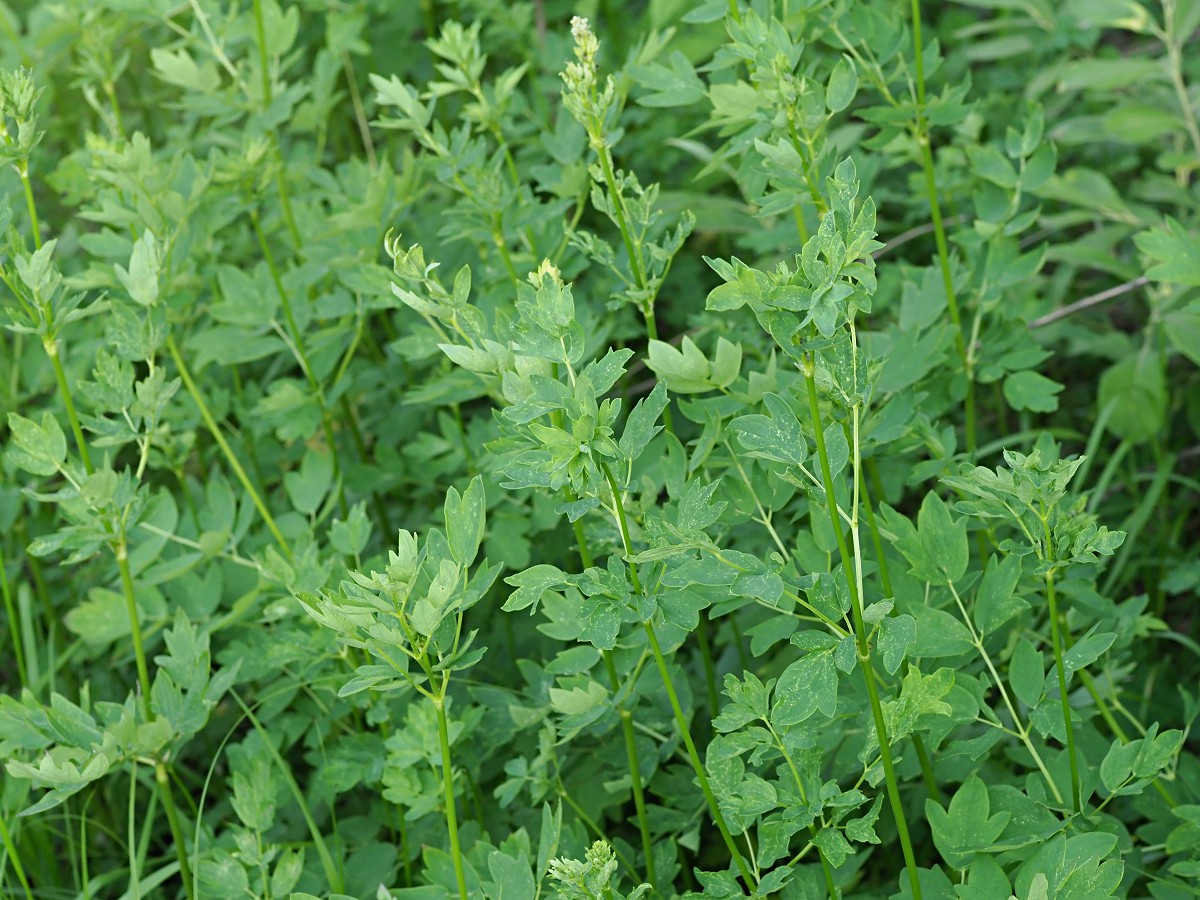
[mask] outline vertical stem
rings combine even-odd
[[[195,900],[194,883],[191,873],[184,834],[179,819],[170,782],[170,776],[166,763],[160,760],[155,765],[155,779],[163,804],[180,868],[180,876],[184,884],[186,895],[190,900]]]
[[[969,455],[973,456],[976,448],[975,398],[972,366],[962,328],[961,316],[951,270],[947,239],[939,201],[928,124],[925,114],[926,94],[920,9],[919,0],[911,0],[915,74],[917,97],[917,115],[915,123],[915,137],[920,151],[927,197],[929,202],[940,268],[950,316],[955,329],[955,343],[967,380],[967,393],[964,401],[966,446]]]
[[[18,171],[23,187],[27,208],[29,214],[35,249],[39,250],[43,247],[40,235],[40,225],[36,205],[28,172],[28,160],[19,162]]]
[[[1055,665],[1059,683],[1061,704],[1066,734],[1066,742],[1071,778],[1073,808],[1077,814],[1082,811],[1081,798],[1081,783],[1071,716],[1065,669],[1063,658],[1063,639],[1061,635],[1053,570],[1045,574],[1045,581]]]
[[[13,656],[18,672],[18,677],[22,687],[26,688],[30,686],[30,682],[25,661],[24,648],[20,633],[20,622],[14,601],[11,586],[7,576],[6,563],[2,553],[0,553],[0,595],[2,595],[13,649]],[[0,821],[0,828],[4,827]]]
[[[26,900],[33,900],[33,894],[15,845],[6,824],[4,817],[0,814],[0,840],[3,844],[8,856],[8,860],[12,863],[13,869],[24,891]]]
[[[287,561],[292,561],[292,553],[273,517],[237,457],[221,432],[220,428],[187,368],[181,353],[172,335],[168,333],[167,340],[167,348],[175,363],[186,388],[197,406],[202,419],[218,445],[242,487],[246,490],[276,541],[281,553]]]
[[[641,779],[640,764],[633,727],[632,711],[625,708],[624,703],[620,702],[617,707],[622,729],[631,781],[631,785],[645,857],[646,878],[654,889],[658,890],[655,862],[653,854],[653,843],[646,810],[643,784]],[[572,523],[582,563],[585,569],[593,567],[593,559],[583,529],[581,519]],[[610,651],[603,650],[602,655],[614,697],[620,693],[620,680]]]
[[[313,370],[307,352],[302,333],[295,318],[289,296],[285,290],[279,270],[256,211],[251,209],[250,216],[253,227],[277,293],[280,299],[289,333],[296,348],[296,353],[309,386],[321,405],[322,429],[331,457],[333,480],[336,487],[340,512],[344,516],[348,515],[349,510],[345,495],[340,461],[335,441],[330,414],[324,391]]]
[[[86,472],[90,475],[94,471],[88,447],[84,438],[70,387],[59,355],[57,339],[46,337],[44,341],[44,348],[51,361],[59,391],[66,409],[71,429]]]
[[[451,851],[460,900],[468,900],[468,893],[459,839],[448,726],[445,705],[446,690],[449,678],[448,674],[443,674],[441,688],[439,694],[432,698],[437,714],[439,739],[442,763],[442,776],[445,811]]]
[[[145,722],[151,721],[150,708],[150,696],[151,686],[144,648],[142,631],[134,591],[134,586],[127,556],[127,545],[125,536],[122,532],[117,538],[114,551],[120,575],[130,625],[141,696],[139,704]]]
[[[810,409],[828,509],[836,539],[851,600],[851,611],[859,658],[874,720],[890,803],[901,843],[913,899],[922,900],[922,894],[915,857],[896,778],[890,745],[876,683],[867,632],[863,618],[862,603],[851,557],[842,523],[839,519],[835,489],[822,427],[815,380],[815,360],[811,354],[806,354],[802,367],[806,382]],[[856,458],[856,472],[859,465]]]
[[[718,802],[713,792],[676,691],[670,672],[652,623],[646,621],[643,626],[653,655],[690,760],[711,813],[724,842],[746,885],[753,891],[757,886],[757,881],[742,855],[725,821]],[[632,554],[632,544],[627,518],[624,510],[621,492],[609,467],[601,462],[601,467],[612,492],[616,516],[626,554]],[[628,566],[633,587],[638,594],[645,594],[635,563],[630,560]]]

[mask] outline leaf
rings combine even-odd
[[[946,809],[931,799],[926,800],[925,810],[931,829],[934,842],[946,863],[954,869],[965,869],[977,854],[992,848],[1011,816],[1006,810],[990,816],[990,804],[986,784],[977,776],[972,775],[956,792]]]
[[[1021,574],[1021,562],[1019,557],[1012,555],[992,556],[989,560],[976,595],[973,618],[978,629],[984,635],[992,634],[1017,614],[1029,608],[1029,603],[1013,594]]]
[[[774,693],[774,702],[771,713],[771,722],[777,728],[788,728],[806,720],[819,710],[827,717],[835,715],[837,704],[837,674],[831,650],[809,653],[789,665],[778,678]]]
[[[151,306],[157,301],[159,294],[158,276],[161,263],[159,249],[153,233],[147,229],[134,245],[127,270],[119,265],[114,267],[117,276],[133,300],[142,306],[147,307]]]
[[[727,428],[737,436],[738,443],[748,451],[749,455],[795,466],[803,465],[807,458],[807,445],[797,418],[785,400],[777,394],[767,392],[762,396],[769,415],[753,415],[741,416],[732,420]]]
[[[894,674],[904,659],[908,649],[916,641],[916,621],[909,615],[888,616],[881,621],[878,647],[885,670],[890,674]]]
[[[334,519],[329,530],[330,544],[340,553],[347,556],[358,556],[366,546],[373,526],[367,516],[365,501],[360,501],[351,508],[348,520]]]
[[[1018,642],[1009,663],[1009,682],[1018,699],[1031,708],[1037,706],[1044,692],[1045,672],[1042,653],[1036,649],[1028,639],[1022,637]]]
[[[463,567],[469,566],[475,561],[485,528],[486,499],[481,476],[475,476],[461,496],[453,486],[447,492],[445,500],[445,516],[448,540],[453,557]]]
[[[1133,443],[1144,443],[1165,429],[1168,397],[1166,381],[1161,357],[1156,354],[1138,352],[1119,361],[1106,370],[1100,378],[1097,404],[1100,410],[1105,410],[1111,402],[1112,409],[1107,421],[1107,428],[1118,437]]]
[[[942,700],[954,687],[954,673],[952,669],[943,667],[927,677],[915,666],[911,666],[902,680],[900,698],[883,702],[888,738],[895,743],[921,727],[920,720],[923,716],[944,717],[953,714],[953,708]]]
[[[664,383],[657,383],[651,393],[640,401],[629,414],[618,445],[625,459],[636,460],[650,442],[663,428],[657,423],[669,401]]]
[[[936,493],[931,492],[926,495],[918,514],[917,531],[924,552],[919,569],[914,565],[913,574],[929,583],[953,583],[962,578],[965,573],[969,560],[968,539],[965,519],[953,520],[949,508]]]
[[[628,72],[639,85],[652,91],[638,97],[637,102],[643,106],[659,108],[691,105],[705,98],[706,85],[696,74],[692,65],[683,53],[677,50],[668,55],[666,66],[658,63],[648,66],[633,65],[628,68]]]
[[[1004,397],[1015,411],[1028,410],[1035,412],[1052,412],[1058,409],[1057,395],[1064,389],[1063,385],[1031,370],[1023,370],[1009,375],[1005,378],[1003,389]]]
[[[555,589],[566,584],[566,575],[556,567],[548,564],[539,564],[505,579],[506,583],[518,587],[502,605],[503,611],[519,611],[536,605],[547,590]]]
[[[858,88],[858,74],[853,62],[844,55],[835,65],[830,75],[826,90],[826,106],[830,111],[835,113],[840,112],[847,108],[853,100]]]
[[[1174,283],[1196,286],[1200,284],[1200,236],[1187,231],[1178,220],[1167,215],[1163,225],[1135,235],[1134,242],[1138,249],[1156,263],[1146,270],[1146,275],[1151,281]]]
[[[1073,672],[1086,667],[1103,655],[1112,645],[1116,639],[1117,635],[1113,633],[1096,633],[1094,629],[1070,647],[1063,656],[1063,665],[1068,677]]]
[[[55,474],[62,466],[66,458],[67,449],[65,436],[57,421],[48,410],[42,413],[41,425],[12,411],[8,415],[8,425],[13,439],[7,450],[10,460],[18,467],[34,475],[47,476]]]
[[[333,470],[332,454],[311,449],[305,452],[299,471],[285,472],[284,479],[284,486],[295,508],[303,514],[310,516],[316,512],[332,484]]]
[[[652,339],[648,346],[647,366],[675,393],[703,393],[715,389],[716,385],[712,380],[710,365],[706,357],[689,336],[685,335],[678,350],[670,344]]]

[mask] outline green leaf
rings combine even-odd
[[[836,713],[838,679],[832,650],[810,652],[789,665],[779,677],[775,688],[771,719],[772,724],[779,729],[788,728],[806,720],[819,710],[824,716],[831,717]]]
[[[737,436],[738,443],[748,451],[749,455],[795,466],[803,465],[807,458],[807,445],[797,417],[784,399],[776,394],[767,392],[762,396],[769,415],[747,415],[732,419],[727,428]]]
[[[1011,816],[1006,810],[990,816],[990,802],[986,785],[978,776],[972,775],[956,792],[946,809],[931,799],[926,800],[925,810],[931,829],[934,842],[946,863],[956,869],[966,868],[978,853],[984,852],[993,847]]]
[[[992,556],[989,560],[976,595],[973,618],[978,629],[984,635],[992,634],[1017,614],[1029,608],[1029,604],[1014,593],[1021,574],[1021,559],[1014,555]]]
[[[506,583],[518,587],[502,606],[503,611],[517,611],[536,606],[546,591],[564,586],[567,582],[565,573],[554,566],[547,564],[539,564],[505,579]]]
[[[1009,663],[1009,682],[1016,696],[1029,707],[1036,707],[1044,692],[1045,672],[1042,653],[1027,639],[1022,637],[1018,642]]]
[[[485,526],[486,500],[482,476],[475,476],[461,496],[453,486],[447,491],[444,510],[448,540],[453,557],[462,567],[470,566],[474,561],[483,538]]]
[[[1010,406],[1017,411],[1026,410],[1037,412],[1054,412],[1058,407],[1057,395],[1064,389],[1063,385],[1031,370],[1024,370],[1010,374],[1005,378],[1003,389],[1004,395]]]
[[[495,900],[525,900],[536,895],[537,891],[529,860],[523,852],[514,857],[497,850],[488,854],[488,869],[496,887],[496,894],[489,895]]]
[[[648,348],[647,366],[658,375],[670,390],[676,393],[703,393],[715,389],[716,385],[711,376],[710,364],[701,349],[685,334],[678,350],[670,344],[656,340],[650,340]]]
[[[919,573],[914,566],[913,574],[929,583],[953,583],[963,578],[969,561],[969,555],[966,523],[964,519],[955,520],[951,517],[949,508],[936,493],[931,492],[926,495],[918,514],[917,531],[924,552]]]
[[[358,556],[366,546],[372,530],[371,521],[367,518],[365,501],[360,501],[351,508],[348,520],[334,519],[329,530],[330,543],[340,553],[347,556]]]
[[[1111,403],[1112,409],[1107,422],[1108,429],[1120,438],[1135,443],[1144,443],[1165,429],[1168,398],[1167,386],[1161,357],[1153,353],[1138,352],[1119,361],[1106,370],[1100,378],[1097,405],[1102,411]]]
[[[657,383],[651,393],[640,401],[629,414],[618,445],[626,459],[636,460],[662,427],[657,423],[669,401],[664,383]]]
[[[677,50],[668,55],[666,66],[656,63],[649,66],[630,66],[627,71],[640,86],[649,89],[650,93],[639,96],[637,102],[643,106],[659,108],[691,105],[704,99],[707,87],[696,74],[692,65],[683,53]]]
[[[844,55],[835,65],[830,75],[826,89],[826,106],[830,111],[835,113],[840,112],[847,108],[853,100],[858,88],[858,76],[854,63]]]
[[[912,666],[905,675],[901,685],[901,691],[899,699],[884,701],[883,705],[888,737],[895,743],[925,725],[920,720],[925,716],[936,717],[951,716],[954,708],[942,700],[954,687],[954,670],[944,667],[927,676],[921,673],[917,666]]]
[[[158,300],[159,292],[158,276],[161,263],[159,249],[153,233],[147,229],[134,245],[129,264],[128,271],[119,265],[114,266],[116,274],[132,299],[143,307],[150,307]]]
[[[55,474],[64,464],[67,451],[66,438],[56,419],[48,410],[42,413],[41,425],[12,411],[8,415],[8,425],[13,439],[7,450],[9,458],[16,466],[34,475],[47,476]]]
[[[333,471],[333,463],[332,454],[310,449],[305,452],[299,471],[285,472],[284,485],[295,509],[306,515],[313,515],[320,506],[332,483]]]
[[[1196,286],[1200,284],[1200,236],[1187,231],[1181,223],[1168,215],[1163,225],[1135,235],[1134,241],[1138,249],[1156,263],[1146,270],[1146,276],[1153,281],[1183,284]]]
[[[887,616],[881,621],[878,647],[885,670],[890,674],[894,674],[904,659],[908,649],[916,640],[916,622],[911,615]]]

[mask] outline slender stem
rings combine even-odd
[[[679,729],[699,783],[719,831],[746,885],[753,890],[757,887],[757,880],[751,872],[729,830],[712,789],[698,751],[691,734],[663,653],[652,624],[644,622],[644,628]]]
[[[175,363],[186,388],[197,406],[201,416],[238,480],[247,492],[276,541],[281,552],[288,561],[292,561],[292,552],[270,512],[225,438],[186,365],[172,334],[167,334],[167,348]]]
[[[134,585],[128,560],[127,543],[123,531],[117,537],[114,549],[130,624],[135,660],[138,674],[140,691],[139,706],[146,722],[151,721],[150,708],[150,697],[151,687],[144,647],[142,631],[134,591]]]
[[[625,707],[623,700],[617,706],[623,734],[634,802],[643,846],[647,881],[657,890],[658,889],[652,837],[650,832],[640,768],[640,762],[633,727],[633,712]],[[614,696],[620,692],[620,681],[610,651],[603,651],[602,654]]]
[[[917,98],[917,113],[914,125],[916,142],[920,151],[927,197],[929,202],[940,268],[950,316],[955,329],[955,343],[967,380],[967,391],[964,403],[966,419],[965,434],[968,454],[973,456],[976,448],[975,400],[972,366],[962,328],[961,315],[952,275],[945,226],[940,207],[928,123],[925,113],[926,93],[920,7],[919,0],[911,0],[915,75]]]
[[[597,152],[606,184],[613,201],[613,206],[624,245],[630,261],[630,266],[634,281],[639,289],[646,289],[647,281],[640,253],[634,241],[625,207],[624,199],[616,182],[611,154],[607,146],[602,146]]]
[[[170,774],[166,763],[160,760],[156,763],[155,778],[167,818],[180,868],[180,876],[183,882],[188,900],[195,900],[194,883],[192,878],[185,840],[174,799],[170,781]]]
[[[634,732],[633,713],[620,700],[616,705],[622,729],[631,781],[631,785],[646,862],[646,879],[657,890],[658,888],[652,838],[650,831],[640,770],[640,762]],[[593,567],[593,558],[588,545],[581,520],[577,520],[572,524],[582,563],[585,569]],[[602,656],[614,696],[619,696],[621,684],[610,650],[602,650]]]
[[[320,860],[326,880],[334,893],[341,893],[344,889],[344,882],[340,869],[335,863],[326,843],[321,830],[317,825],[303,791],[276,746],[272,737],[259,719],[236,691],[231,691],[230,694],[263,740],[263,744],[271,757],[299,807]]]
[[[15,845],[12,839],[3,815],[0,815],[0,840],[3,844],[8,856],[8,860],[12,863],[13,869],[24,891],[26,900],[33,900],[33,895],[30,884],[27,878]]]
[[[1191,101],[1183,73],[1182,42],[1175,37],[1175,17],[1178,4],[1177,0],[1164,0],[1164,29],[1162,38],[1167,50],[1173,87],[1184,118],[1185,125],[1198,158],[1200,158],[1200,127],[1197,123],[1197,115]]]
[[[438,720],[438,730],[442,764],[442,775],[445,812],[451,851],[460,900],[469,900],[459,838],[451,756],[445,703],[446,689],[449,678],[448,674],[444,674],[439,695],[433,698]]]
[[[269,61],[265,35],[265,24],[262,0],[253,0],[253,9],[255,20],[256,42],[259,53],[262,99],[264,109],[269,106],[272,101],[272,88],[269,67]]]
[[[815,360],[811,354],[806,354],[802,366],[806,383],[823,483],[832,527],[835,534],[851,601],[851,611],[858,652],[876,731],[889,799],[901,843],[913,899],[923,900],[915,857],[895,773],[891,749],[875,678],[868,635],[863,617],[862,602],[855,567],[838,514],[835,488],[821,422],[815,379]],[[860,464],[855,452],[856,473]]]
[[[39,220],[31,183],[28,172],[28,163],[26,159],[18,164],[18,171],[23,187],[24,194],[28,211],[35,249],[41,250],[42,244]]]
[[[94,471],[88,447],[84,438],[72,394],[59,353],[57,340],[52,338],[45,338],[43,342],[44,349],[51,361],[59,391],[66,409],[70,426],[86,472],[90,475]]]
[[[7,576],[6,561],[0,552],[0,595],[3,599],[13,650],[13,657],[17,668],[19,681],[22,687],[26,688],[30,686],[30,681],[25,660],[24,646],[21,637],[20,621],[14,600],[11,585]]]
[[[251,210],[250,216],[256,236],[281,303],[289,333],[296,350],[296,354],[308,383],[321,406],[322,429],[331,457],[333,482],[336,486],[339,508],[343,516],[348,515],[349,509],[345,496],[340,459],[337,449],[330,415],[324,391],[313,370],[305,345],[303,335],[295,318],[291,302],[282,282],[282,278],[273,253],[268,243],[256,210]]]
[[[1061,704],[1066,734],[1066,743],[1071,774],[1073,807],[1076,813],[1082,812],[1080,775],[1072,723],[1064,662],[1063,640],[1060,628],[1053,570],[1045,574],[1046,591],[1055,664],[1059,682]]]
[[[745,883],[752,890],[756,888],[758,883],[742,855],[726,823],[710,784],[679,699],[666,660],[651,621],[643,624],[651,651],[656,663],[691,763],[716,825]],[[601,467],[612,491],[614,507],[626,554],[632,554],[632,543],[621,492],[609,467],[601,462]],[[635,564],[629,559],[628,567],[635,593],[645,594]]]

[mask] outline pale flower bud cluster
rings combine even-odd
[[[599,150],[604,144],[604,121],[615,97],[615,83],[610,75],[606,80],[603,90],[597,93],[597,67],[596,58],[599,48],[599,41],[591,30],[588,18],[577,16],[571,20],[571,31],[575,46],[574,52],[576,60],[567,64],[565,71],[561,75],[566,87],[563,97],[564,104],[573,117],[586,128],[592,148]]]

